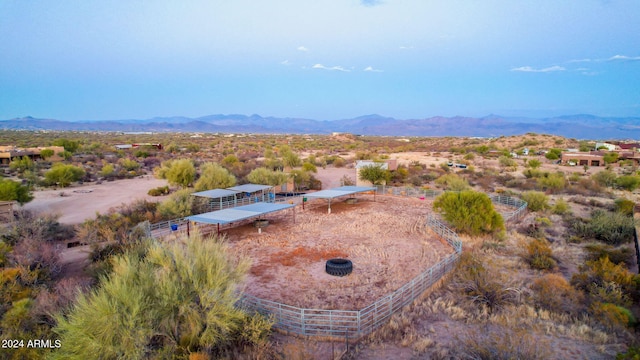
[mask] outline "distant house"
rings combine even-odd
[[[23,157],[27,157],[34,161],[42,159],[41,152],[46,149],[52,150],[55,154],[48,160],[55,161],[60,161],[64,159],[59,155],[65,151],[64,147],[60,146],[38,147],[24,148],[20,148],[13,146],[0,146],[0,164],[5,165],[10,164],[13,160],[22,158]]]
[[[527,148],[524,148],[522,151],[522,153],[524,156],[528,156],[529,155],[529,151],[531,151]]]
[[[598,166],[605,166],[604,159],[604,152],[563,152],[561,155],[561,163],[567,165],[577,165],[584,166],[584,165],[597,167]]]
[[[360,180],[360,170],[365,167],[372,166],[379,166],[383,169],[393,171],[397,170],[398,166],[397,160],[393,159],[394,160],[388,160],[384,162],[376,162],[369,160],[361,160],[357,161],[355,166],[356,172],[356,186],[372,186],[371,182],[364,180]]]
[[[631,151],[640,152],[640,143],[621,143],[617,146],[622,150]]]
[[[609,151],[615,151],[617,147],[613,144],[602,142],[596,142],[595,149],[595,150],[599,150],[602,148],[604,148],[608,150]]]

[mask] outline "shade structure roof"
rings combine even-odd
[[[292,204],[259,202],[257,203],[231,208],[200,214],[187,217],[188,220],[199,223],[214,224],[226,224],[243,220],[283,210],[294,207],[294,205]]]
[[[256,184],[243,184],[245,185],[241,185],[227,188],[229,190],[234,190],[234,191],[250,193],[261,191],[263,190],[272,188],[272,186]]]
[[[343,186],[337,188],[329,189],[307,194],[304,196],[315,198],[322,198],[329,199],[363,192],[372,191],[376,190],[376,187],[348,186]]]
[[[212,198],[221,198],[226,197],[233,196],[239,193],[239,191],[230,190],[226,189],[211,189],[213,190],[208,190],[194,193],[191,195]]]

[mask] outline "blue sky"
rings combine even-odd
[[[321,0],[213,0],[89,1],[1,0],[0,5],[0,119],[28,116],[65,120],[144,119],[159,116],[200,116],[223,113],[334,120],[375,113],[403,119],[437,116],[482,116],[490,114],[537,117],[583,113],[605,116],[640,116],[640,3],[636,0]]]

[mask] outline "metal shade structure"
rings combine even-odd
[[[185,219],[195,223],[213,224],[218,226],[253,218],[257,218],[263,215],[288,209],[296,206],[292,204],[259,202],[253,204],[236,207],[190,216]]]
[[[225,189],[211,189],[213,190],[209,190],[198,192],[193,193],[192,195],[210,198],[219,198],[230,197],[234,196],[240,192],[238,191],[231,190]]]
[[[361,193],[370,191],[374,191],[375,196],[376,187],[350,186],[341,186],[343,187],[334,188],[306,194],[305,197],[312,198],[318,198],[327,199],[329,203],[328,208],[328,213],[331,213],[331,199],[332,199],[344,196],[352,195],[357,193]]]

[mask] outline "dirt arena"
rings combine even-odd
[[[376,196],[358,195],[358,203],[331,202],[332,213],[328,215],[326,200],[314,200],[303,212],[300,206],[296,207],[294,224],[292,209],[277,215],[266,215],[270,223],[261,233],[251,224],[224,231],[233,250],[251,259],[252,264],[248,278],[246,291],[255,296],[299,307],[350,310],[356,310],[372,303],[379,298],[397,289],[453,251],[451,247],[434,236],[424,225],[426,217],[432,207],[430,201],[383,196]],[[344,277],[331,276],[325,272],[326,259],[342,257],[352,260],[354,267],[352,274]]]

